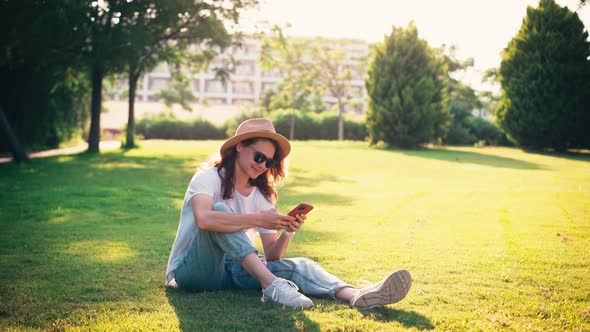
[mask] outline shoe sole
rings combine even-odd
[[[295,309],[299,308],[303,308],[306,309],[313,308],[314,306],[313,301],[312,303],[290,306],[286,304],[275,301],[270,298],[263,296],[260,300],[264,303],[271,303],[281,305]]]
[[[369,309],[399,302],[407,295],[412,283],[412,279],[410,273],[404,269],[393,273],[379,283],[374,285],[373,288],[361,296],[354,300],[352,306],[358,309]]]

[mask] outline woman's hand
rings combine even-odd
[[[276,209],[270,209],[268,210],[262,211],[259,213],[260,227],[273,230],[280,230],[285,229],[289,231],[289,227],[293,227],[293,224],[298,223],[298,219],[278,212]],[[301,227],[299,225],[297,228]]]
[[[296,218],[291,224],[287,225],[289,226],[285,229],[289,232],[294,232],[298,230],[304,223],[306,219],[306,215],[304,215],[298,214],[297,216],[296,214]]]

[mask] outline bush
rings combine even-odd
[[[287,138],[290,130],[291,116],[295,115],[295,139],[300,140],[337,140],[338,122],[338,115],[333,113],[304,113],[297,110],[287,109],[282,109],[271,112],[268,116],[273,121],[276,131]],[[366,129],[365,122],[352,120],[346,117],[344,119],[344,131],[345,139],[350,140],[365,140],[368,134]]]
[[[177,119],[171,112],[167,112],[158,115],[141,119],[136,125],[136,134],[142,135],[146,139],[168,139],[191,140],[224,139],[226,136],[222,128],[217,127],[209,121],[199,118],[189,121],[184,121]]]
[[[476,137],[478,141],[483,140],[489,145],[498,145],[503,140],[504,134],[495,123],[489,121],[475,116],[472,116],[465,119],[465,122],[469,131]]]
[[[291,109],[280,109],[267,114],[260,110],[243,111],[235,117],[228,120],[221,126],[217,127],[209,121],[202,119],[198,119],[191,121],[183,121],[176,118],[170,111],[141,119],[136,125],[136,133],[146,139],[172,139],[189,140],[222,139],[233,136],[239,124],[248,119],[258,117],[266,117],[272,120],[277,132],[285,137],[289,136],[291,116],[295,115],[295,140],[337,140],[337,131],[338,115],[331,113],[305,113]],[[367,136],[367,130],[364,122],[355,120],[345,117],[344,126],[345,140],[365,140]]]
[[[503,145],[507,146],[512,145],[505,135],[495,123],[482,118],[469,115],[461,121],[453,121],[443,143],[451,145],[472,145],[481,141],[485,142],[485,145]]]
[[[477,141],[477,138],[471,133],[469,129],[465,127],[462,123],[453,122],[448,131],[445,140],[445,144],[454,145],[470,145]]]

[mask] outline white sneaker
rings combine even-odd
[[[267,301],[282,304],[294,308],[310,308],[314,306],[312,301],[304,295],[298,292],[298,286],[291,281],[281,278],[277,278],[266,288],[262,290],[263,294],[262,301],[265,302]]]
[[[411,286],[412,281],[410,273],[404,269],[393,273],[378,283],[362,288],[357,296],[350,301],[352,307],[360,309],[368,309],[398,302],[406,296]]]

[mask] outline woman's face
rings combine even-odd
[[[266,171],[267,169],[265,162],[256,163],[255,158],[255,154],[260,153],[266,157],[261,159],[272,159],[275,152],[275,146],[271,141],[264,139],[259,139],[247,146],[239,143],[237,147],[238,155],[237,163],[241,171],[251,179],[255,179]]]

